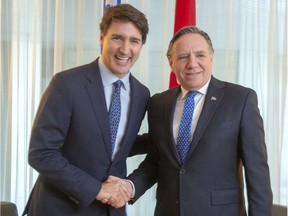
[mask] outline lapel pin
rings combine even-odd
[[[212,96],[211,99],[211,101],[216,101],[218,99],[216,97]]]

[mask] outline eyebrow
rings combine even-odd
[[[206,51],[202,50],[198,50],[192,53],[197,54],[203,54],[208,53]],[[182,52],[175,55],[179,56],[184,55],[188,55],[191,53],[189,52]]]
[[[136,40],[140,42],[143,40],[140,38],[135,37],[131,37],[132,40]]]
[[[207,52],[203,50],[199,50],[199,51],[194,52],[197,54],[206,54]]]
[[[114,36],[123,38],[126,37],[121,34],[114,33],[116,34],[112,34],[111,37],[116,37]],[[142,41],[142,39],[137,37],[131,36],[133,37],[129,37],[129,39],[140,41]]]

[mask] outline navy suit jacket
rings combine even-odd
[[[134,202],[149,188],[157,181],[157,201],[155,211],[155,216],[241,216],[245,215],[244,188],[242,168],[244,167],[247,188],[249,216],[271,216],[272,196],[264,135],[263,124],[258,107],[256,94],[253,90],[237,85],[220,81],[212,77],[210,82],[202,111],[199,118],[185,163],[181,165],[173,135],[173,119],[175,107],[180,87],[174,88],[153,96],[150,101],[148,110],[149,134],[152,144],[145,159],[140,165],[128,178],[132,180],[135,186],[136,192]]]
[[[130,74],[131,100],[129,108],[129,113],[126,131],[119,150],[112,162],[111,157],[111,146],[108,113],[104,95],[104,91],[97,60],[94,62],[56,74],[44,94],[41,101],[34,123],[31,136],[29,155],[29,164],[40,173],[26,209],[29,215],[37,216],[41,215],[54,216],[75,215],[80,216],[123,215],[125,208],[117,209],[103,204],[95,199],[103,183],[110,174],[122,178],[126,176],[126,159],[129,154],[145,153],[145,146],[133,146],[133,144],[145,115],[150,94],[149,90]]]

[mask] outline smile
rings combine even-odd
[[[122,57],[116,56],[116,58],[122,62],[127,62],[129,59],[129,57]]]
[[[191,76],[195,76],[201,74],[201,72],[193,72],[191,73],[186,73],[186,75]]]

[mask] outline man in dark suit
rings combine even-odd
[[[155,216],[242,216],[246,215],[244,195],[244,177],[246,181],[248,216],[271,216],[272,196],[263,127],[263,122],[258,109],[256,92],[251,89],[230,83],[221,81],[212,76],[212,66],[214,50],[209,36],[201,30],[195,27],[185,27],[174,35],[170,43],[167,54],[170,66],[175,73],[180,86],[155,95],[150,99],[148,111],[149,133],[151,141],[151,146],[145,159],[135,171],[127,177],[134,183],[135,193],[132,202],[136,201],[141,195],[155,183],[158,182],[156,195],[157,201],[155,211]],[[193,113],[193,119],[190,115],[189,126],[186,121],[189,113]],[[111,176],[108,181],[123,181]],[[183,137],[184,132],[187,127],[189,132]],[[190,111],[186,112],[190,102]],[[195,97],[190,101],[191,95]],[[186,122],[187,126],[181,126]],[[123,184],[130,185],[125,181]]]
[[[103,203],[112,196],[120,199],[118,205],[123,204],[130,199],[128,191],[123,190],[118,183],[110,183],[104,182],[109,175],[114,175],[122,178],[126,176],[126,158],[130,155],[141,153],[146,153],[146,147],[133,145],[145,114],[150,96],[149,90],[130,73],[130,69],[138,58],[143,45],[145,44],[148,31],[148,24],[144,14],[128,4],[122,4],[106,9],[100,25],[100,42],[102,50],[101,56],[91,63],[56,74],[44,94],[32,129],[29,153],[29,164],[40,173],[24,213],[30,216],[64,216],[68,215],[87,216],[120,216],[125,215],[125,207],[117,209],[109,205]],[[114,128],[114,121],[110,114],[113,100],[114,82],[121,80],[119,93],[120,97],[116,114],[121,113]],[[111,131],[116,128],[116,133]]]

